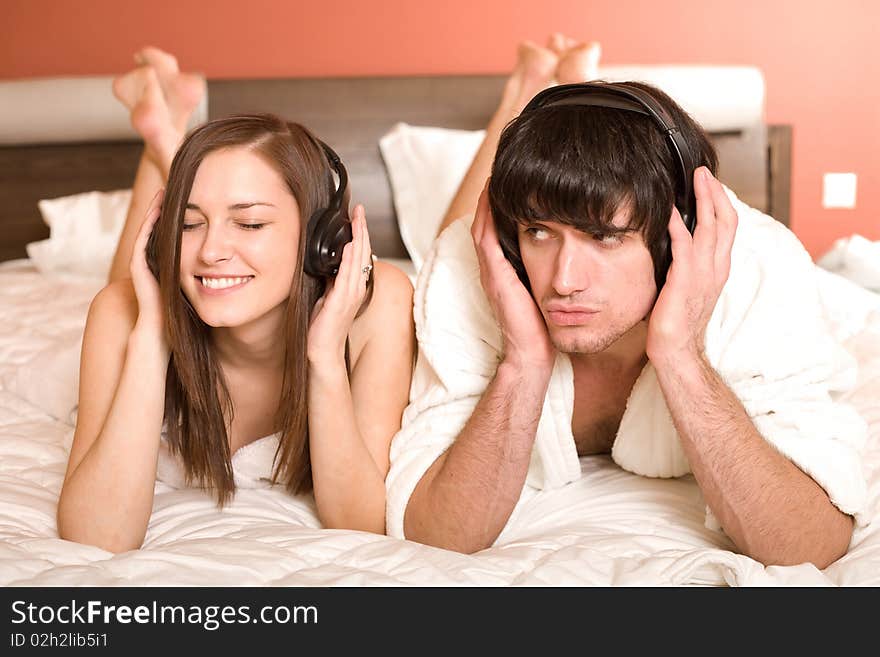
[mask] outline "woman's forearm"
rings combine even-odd
[[[168,350],[160,341],[135,331],[130,337],[120,381],[109,413],[98,436],[65,482],[59,502],[58,527],[61,538],[93,545],[116,552],[139,548],[143,541],[152,508],[158,453],[164,410],[165,381],[168,362]]]
[[[353,529],[381,533],[385,532],[385,495],[384,474],[366,444],[357,424],[348,376],[343,358],[309,363],[309,422],[310,450],[315,498],[319,517],[325,527]]]

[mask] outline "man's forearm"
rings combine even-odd
[[[751,557],[765,564],[795,564],[810,561],[822,569],[841,556],[847,550],[852,530],[852,519],[833,506],[824,490],[811,478],[780,453],[760,435],[739,400],[704,358],[676,359],[675,364],[656,366],[659,381],[691,468],[707,504],[738,548]]]
[[[405,513],[405,534],[408,539],[448,549],[471,553],[490,546],[503,529],[519,498],[525,481],[545,395],[552,369],[526,368],[502,362],[466,425],[454,443],[428,470],[413,492]]]

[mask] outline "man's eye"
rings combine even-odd
[[[615,246],[621,243],[623,239],[623,234],[619,233],[613,233],[611,234],[595,234],[592,236],[594,240],[598,242],[603,246]]]
[[[524,232],[531,238],[535,240],[541,240],[546,239],[549,235],[548,231],[543,228],[536,226],[531,226],[526,228]]]

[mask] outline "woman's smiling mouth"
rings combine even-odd
[[[253,274],[248,276],[234,276],[220,277],[198,276],[194,277],[200,282],[201,291],[210,295],[231,292],[241,288],[254,278]]]

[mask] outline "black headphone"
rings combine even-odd
[[[566,105],[595,106],[627,110],[651,117],[662,132],[666,135],[677,169],[676,174],[675,203],[689,231],[693,233],[696,223],[696,201],[693,189],[693,181],[696,161],[674,120],[656,99],[643,89],[624,83],[591,82],[560,85],[546,89],[535,96],[524,109],[523,113],[543,107]]]
[[[304,270],[308,275],[318,278],[329,278],[335,276],[341,262],[343,246],[352,240],[352,231],[349,212],[350,194],[347,172],[338,155],[325,143],[316,139],[326,155],[331,167],[338,175],[338,183],[327,207],[317,209],[312,215],[307,225],[306,245],[304,263]]]

